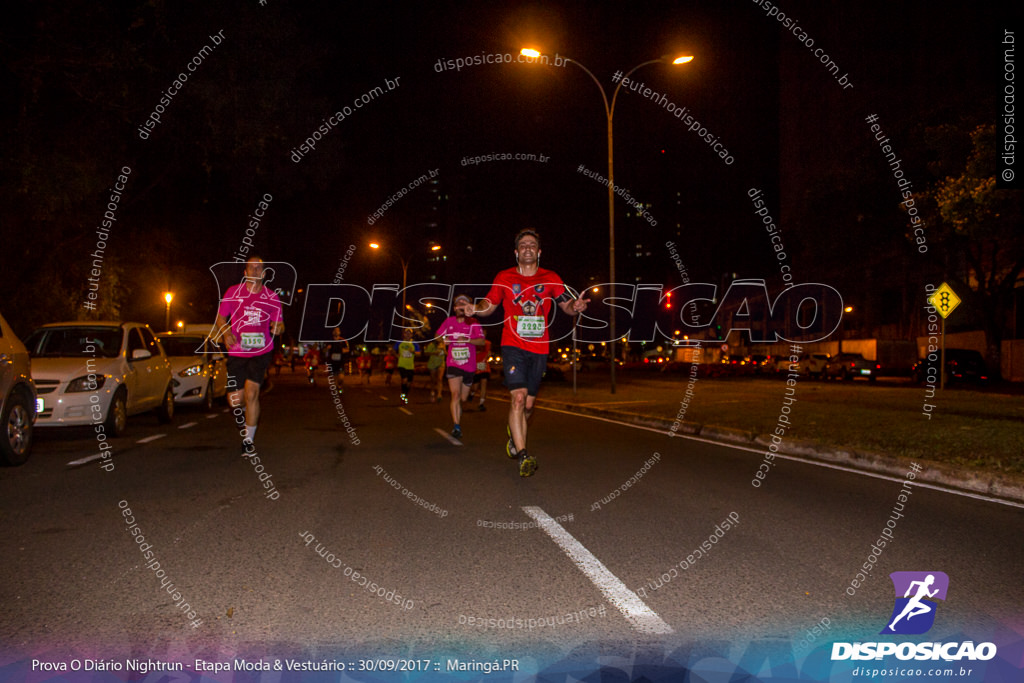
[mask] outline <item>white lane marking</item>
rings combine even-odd
[[[796,456],[777,453],[776,458],[839,471],[862,476],[902,483],[906,481],[905,477],[901,477],[862,470],[841,465]],[[918,481],[912,481],[908,485],[1011,507],[1024,509],[1024,503],[1002,499]],[[544,410],[587,419],[606,422],[635,429],[671,436],[670,431],[593,415],[578,413],[536,404],[535,407]],[[692,435],[676,433],[673,437],[696,441],[712,445],[764,455],[765,448],[753,448],[731,443],[716,441]],[[507,400],[495,396],[495,400],[504,402]]]
[[[189,422],[178,426],[178,429],[186,429],[194,426],[198,424],[197,422]]]
[[[167,436],[166,434],[157,434],[135,441],[139,444],[147,443],[163,438]]]
[[[536,521],[539,527],[551,537],[576,564],[579,568],[601,591],[613,606],[617,608],[636,630],[647,633],[662,634],[673,633],[673,629],[652,610],[632,591],[612,573],[591,553],[559,524],[540,508],[536,506],[524,506],[523,511]]]
[[[388,401],[388,397],[383,395],[379,395],[379,398],[386,401],[387,399]]]
[[[208,419],[214,419],[218,416],[215,414],[209,414],[205,417]],[[228,411],[223,411],[226,412]]]
[[[407,409],[403,407],[399,406],[399,410],[404,413],[411,416],[413,413]]]
[[[462,442],[454,437],[449,433],[440,428],[435,428],[435,431],[443,437],[453,444],[458,446],[462,446],[464,444]]]
[[[95,460],[102,458],[102,453],[84,457],[80,459],[71,461],[67,463],[67,467],[76,466],[86,464]]]

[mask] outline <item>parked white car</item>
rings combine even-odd
[[[175,401],[181,404],[201,405],[206,411],[212,411],[215,398],[225,397],[227,390],[227,376],[226,357],[217,345],[203,334],[175,333],[162,333],[157,336],[171,364]]]
[[[813,379],[817,379],[822,377],[830,357],[827,353],[809,353],[801,357],[798,367],[798,374],[802,376],[809,376]]]
[[[37,394],[31,375],[30,357],[25,347],[5,320],[0,315],[0,425],[3,431],[0,435],[0,463],[11,466],[22,465],[28,458],[31,451],[33,428],[36,417]]]
[[[24,341],[32,358],[32,375],[42,402],[36,424],[40,427],[93,425],[103,423],[107,434],[118,436],[126,430],[128,416],[154,409],[161,423],[170,422],[174,413],[174,398],[170,364],[161,346],[147,325],[137,322],[67,322],[48,324],[33,331]]]

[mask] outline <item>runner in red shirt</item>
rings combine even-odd
[[[518,265],[498,273],[487,296],[475,304],[464,304],[465,315],[488,316],[501,304],[504,308],[505,316],[501,345],[504,376],[511,395],[506,452],[510,458],[518,458],[520,476],[530,477],[537,468],[536,459],[527,454],[527,425],[532,412],[549,351],[548,316],[554,301],[566,315],[574,316],[585,310],[590,300],[575,297],[568,291],[560,277],[552,271],[539,268],[540,244],[537,232],[526,228],[515,236],[515,252]]]
[[[393,374],[397,366],[398,358],[390,347],[385,353],[383,360],[383,369],[385,373],[385,385],[390,386]]]

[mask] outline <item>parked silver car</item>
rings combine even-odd
[[[214,399],[226,396],[227,376],[226,357],[217,345],[203,334],[177,333],[162,333],[157,336],[171,363],[175,399],[178,403],[198,405],[208,412],[213,409]]]
[[[804,354],[801,358],[798,365],[798,375],[806,375],[814,379],[822,377],[829,360],[829,355],[825,353],[814,353]]]
[[[155,411],[161,423],[171,422],[174,412],[174,398],[170,364],[161,346],[147,324],[127,322],[62,322],[45,325],[32,332],[24,342],[32,357],[32,372],[42,404],[37,419],[38,427],[101,425],[107,434],[116,436],[125,432],[128,416],[151,410]]]
[[[29,353],[4,318],[0,315],[0,422],[4,431],[0,440],[0,464],[11,466],[21,465],[30,457],[34,424],[36,417],[37,395],[31,375],[31,365]]]

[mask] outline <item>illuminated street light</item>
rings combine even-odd
[[[623,83],[637,70],[648,65],[658,63],[679,65],[691,62],[695,58],[691,55],[681,56],[675,58],[665,55],[660,58],[646,61],[632,68],[619,79],[610,102],[603,85],[590,70],[574,59],[566,57],[565,61],[574,64],[583,70],[594,82],[598,87],[602,96],[607,122],[608,170],[609,241],[609,272],[610,288],[609,299],[615,300],[615,244],[614,199],[615,195],[613,153],[613,116],[618,93]],[[610,356],[611,360],[610,374],[612,395],[616,392],[615,368],[616,362],[615,317],[613,314],[610,318],[611,344]],[[520,54],[533,58],[541,56],[540,51],[532,48],[523,48]]]
[[[406,302],[407,273],[410,261],[411,260],[397,253],[384,251],[390,253],[398,259],[402,266],[403,277],[402,284],[402,311],[409,309]],[[380,242],[370,242],[368,245],[371,249],[378,250],[382,249]],[[430,248],[432,252],[437,252],[442,249],[442,245],[432,244]]]
[[[164,299],[166,303],[165,320],[165,330],[170,330],[170,306],[174,296],[173,292],[168,291],[164,293]]]

